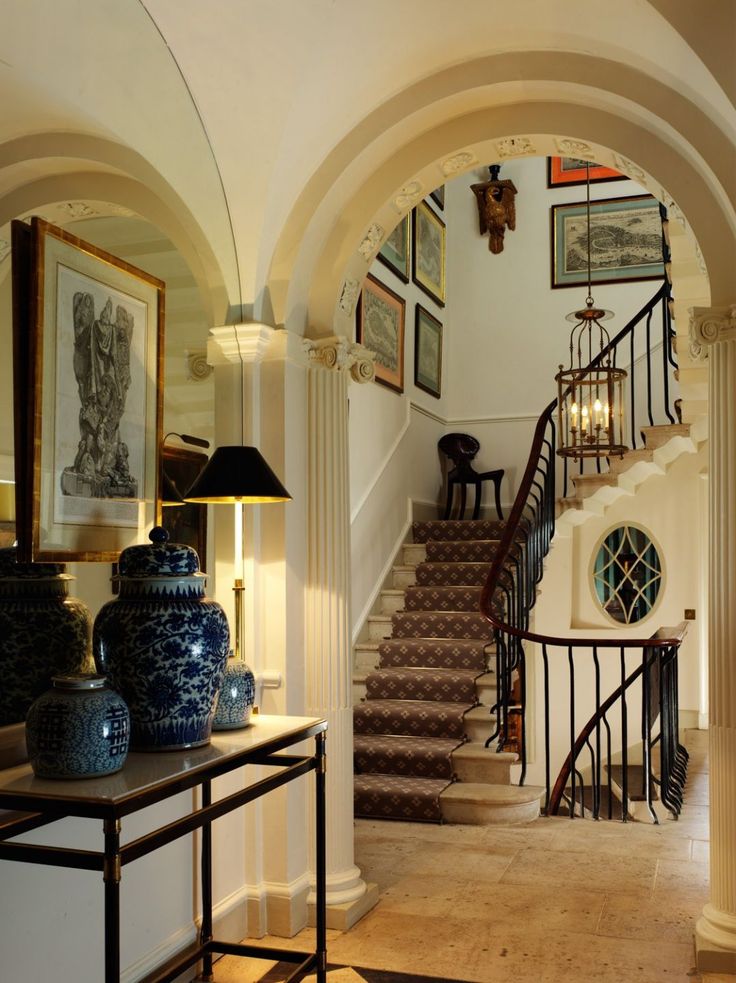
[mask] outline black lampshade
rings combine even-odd
[[[184,496],[185,501],[200,503],[247,503],[254,504],[289,501],[291,497],[259,452],[256,447],[235,445],[218,447]]]

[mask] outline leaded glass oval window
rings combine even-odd
[[[642,620],[650,614],[656,604],[662,585],[662,567],[659,554],[650,537],[640,528],[629,524],[619,526],[609,532],[601,543],[594,560],[593,577],[595,596],[605,612],[618,623],[629,624]]]

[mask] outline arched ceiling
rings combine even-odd
[[[306,319],[326,331],[360,242],[378,215],[384,223],[403,185],[443,177],[442,162],[469,150],[491,154],[496,143],[515,137],[573,138],[599,145],[641,167],[680,207],[700,242],[718,297],[732,286],[736,160],[736,111],[732,102],[736,6],[729,0],[698,3],[699,18],[680,0],[653,3],[642,0],[522,0],[495,10],[484,0],[466,0],[454,10],[443,0],[309,0],[210,0],[57,0],[52,4],[0,0],[0,98],[0,212],[51,189],[43,181],[63,181],[69,197],[84,200],[84,182],[91,181],[98,199],[126,205],[155,223],[185,255],[203,290],[218,298],[210,304],[213,320],[252,315],[303,330]],[[5,152],[26,142],[29,150],[21,161]],[[473,119],[488,132],[466,126]]]

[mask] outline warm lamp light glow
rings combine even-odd
[[[291,497],[259,452],[255,447],[235,445],[218,447],[184,497],[185,501],[199,503],[236,503],[259,504],[289,501]]]

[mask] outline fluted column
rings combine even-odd
[[[705,972],[736,973],[736,750],[736,506],[736,313],[736,305],[729,308],[693,308],[690,328],[692,341],[708,351],[709,370],[710,566],[709,636],[710,790],[710,862],[711,896],[696,926],[696,941],[699,970]]]
[[[306,605],[306,713],[328,719],[327,818],[327,881],[328,927],[347,928],[378,900],[375,885],[367,886],[354,862],[353,843],[352,665],[349,586],[350,568],[350,536],[347,401],[348,378],[366,382],[374,377],[372,354],[342,337],[304,342],[310,361],[307,386],[308,396],[308,515]]]

